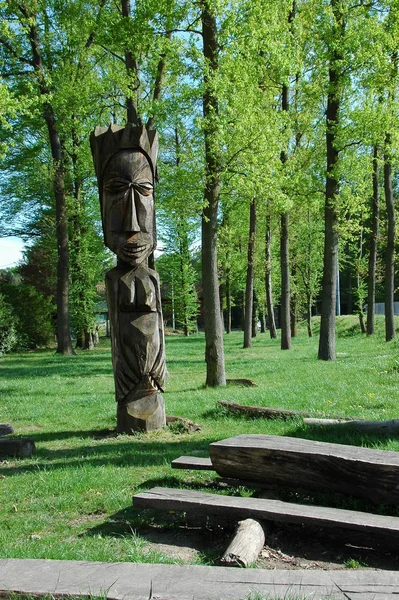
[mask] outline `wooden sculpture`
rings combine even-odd
[[[153,195],[158,145],[157,132],[128,124],[124,127],[112,125],[108,128],[97,127],[90,138],[93,157],[98,183],[105,245],[118,256],[117,266],[106,273],[107,298],[111,325],[112,355],[117,406],[117,431],[123,433],[154,430],[165,426],[165,409],[162,395],[166,374],[164,350],[164,338],[159,281],[157,273],[148,267],[148,258],[156,246],[154,199]]]

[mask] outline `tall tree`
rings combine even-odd
[[[210,0],[201,0],[201,12],[203,47],[203,52],[205,60],[205,67],[203,102],[205,154],[205,173],[206,179],[204,193],[204,207],[202,215],[202,279],[204,299],[205,327],[205,356],[207,368],[206,385],[211,386],[222,386],[226,384],[224,359],[223,328],[220,311],[217,253],[217,221],[221,181],[221,164],[218,134],[218,115],[219,111],[215,79],[218,69],[218,58],[219,52],[217,30],[217,23],[214,6]]]

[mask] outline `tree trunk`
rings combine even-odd
[[[244,343],[242,347],[247,348],[252,346],[252,330],[253,308],[254,275],[254,261],[255,249],[256,227],[256,200],[254,197],[250,205],[250,220],[249,229],[248,250],[247,257],[248,257],[247,268],[245,301]]]
[[[298,310],[298,299],[296,291],[291,293],[290,304],[290,320],[291,334],[291,338],[295,338],[297,335]],[[295,280],[296,272],[296,267],[293,263],[292,270],[292,279]]]
[[[225,287],[226,294],[226,333],[229,334],[231,333],[231,295],[230,286],[231,272],[230,267],[226,267],[226,289]]]
[[[253,294],[253,300],[252,305],[253,309],[252,316],[252,338],[254,338],[257,336],[258,322],[259,317],[258,314],[258,302],[256,292],[254,287]]]
[[[137,97],[137,93],[140,83],[138,77],[138,64],[131,51],[125,48],[125,65],[129,84],[128,82],[129,93],[126,99],[127,122],[136,125],[140,125],[140,120],[138,114]],[[130,0],[121,0],[121,8],[123,17],[129,18],[131,15],[131,4]]]
[[[311,318],[312,314],[312,299],[310,294],[308,292],[307,297],[307,323],[308,337],[313,337],[312,324]]]
[[[85,331],[84,340],[84,344],[83,349],[86,350],[92,350],[94,347],[94,345],[92,333],[90,330],[86,330],[88,331]]]
[[[281,277],[280,325],[281,329],[281,350],[291,349],[290,303],[291,305],[290,292],[290,274],[288,229],[289,221],[288,212],[283,212],[280,218],[280,255]],[[289,109],[289,91],[288,86],[284,84],[282,90],[282,111],[288,113]],[[283,150],[280,155],[281,162],[284,167],[287,160],[287,153]],[[293,17],[290,12],[289,21],[290,23]]]
[[[395,336],[394,311],[394,270],[395,248],[395,212],[392,179],[391,150],[391,134],[387,132],[385,138],[384,161],[384,187],[387,216],[388,229],[386,255],[385,263],[386,267],[385,272],[385,337],[386,341],[392,340]]]
[[[322,360],[335,360],[336,356],[335,341],[336,297],[338,248],[338,217],[337,200],[339,192],[339,181],[336,171],[339,158],[339,151],[336,146],[336,130],[339,124],[341,84],[341,77],[340,73],[342,58],[335,48],[330,59],[326,119],[326,138],[327,168],[325,194],[325,230],[323,268],[321,319],[318,358]],[[344,30],[343,18],[337,5],[338,0],[330,0],[338,30],[335,40],[337,43]]]
[[[265,278],[266,300],[269,327],[270,331],[270,336],[273,340],[277,338],[276,328],[274,314],[274,308],[272,296],[271,260],[271,222],[270,215],[266,215],[266,232],[265,255]]]
[[[43,116],[47,127],[53,164],[53,171],[52,180],[56,211],[56,233],[58,258],[57,264],[57,353],[69,355],[74,354],[70,333],[69,312],[69,245],[64,175],[64,167],[60,137],[53,108],[50,102],[50,91],[47,86],[37,29],[36,15],[29,13],[23,6],[19,9],[29,21],[29,40],[32,52],[32,62],[35,72],[40,92],[43,97]]]
[[[281,340],[281,349],[286,350],[291,348],[291,337],[290,314],[290,275],[289,254],[288,227],[289,219],[287,213],[282,213],[281,218],[280,247],[281,279],[281,300],[280,304],[281,308],[280,314]]]
[[[377,254],[377,247],[379,231],[379,193],[378,170],[378,148],[376,144],[373,149],[373,168],[372,181],[373,185],[372,208],[372,218],[370,239],[369,252],[368,275],[368,290],[367,327],[367,334],[372,335],[375,331],[375,285]]]
[[[223,332],[220,309],[217,256],[217,216],[220,193],[220,176],[221,166],[219,153],[217,149],[218,139],[218,126],[216,121],[218,113],[218,104],[214,87],[213,75],[218,71],[218,48],[216,19],[209,0],[201,1],[202,14],[203,54],[206,62],[204,80],[203,105],[206,179],[204,194],[205,205],[202,216],[202,277],[204,304],[205,336],[206,349],[205,354],[207,368],[206,385],[211,386],[226,386],[224,359]],[[207,72],[209,66],[210,73]]]
[[[261,333],[265,333],[266,331],[266,326],[265,315],[264,306],[262,305],[259,309],[258,315],[260,323],[260,331]]]

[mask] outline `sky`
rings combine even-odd
[[[21,260],[22,256],[22,252],[25,246],[24,242],[20,238],[14,237],[9,237],[5,238],[0,238],[0,269],[11,267],[15,265]]]

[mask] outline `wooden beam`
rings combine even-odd
[[[24,458],[29,457],[35,452],[36,448],[33,440],[26,438],[0,438],[0,457],[11,457]]]
[[[242,405],[230,402],[218,401],[217,406],[226,410],[230,413],[242,416],[257,417],[268,419],[280,419],[285,420],[291,418],[299,417],[301,418],[309,416],[309,414],[301,411],[297,411],[268,407],[250,406]]]
[[[376,536],[389,539],[391,543],[399,544],[399,518],[372,514],[356,511],[308,505],[301,505],[270,499],[235,497],[189,490],[156,487],[148,491],[137,494],[133,498],[133,506],[137,509],[151,509],[192,513],[206,516],[210,514],[233,518],[248,518],[287,523],[292,523],[322,527],[342,528],[361,532],[370,536]]]
[[[210,458],[217,473],[222,477],[230,477],[290,487],[314,490],[330,490],[366,498],[376,503],[395,504],[399,503],[399,452],[369,449],[352,446],[320,442],[297,438],[259,435],[242,435],[210,444]]]
[[[215,470],[211,462],[210,458],[197,457],[187,456],[182,456],[173,460],[171,463],[172,468],[179,469],[204,470]]]

